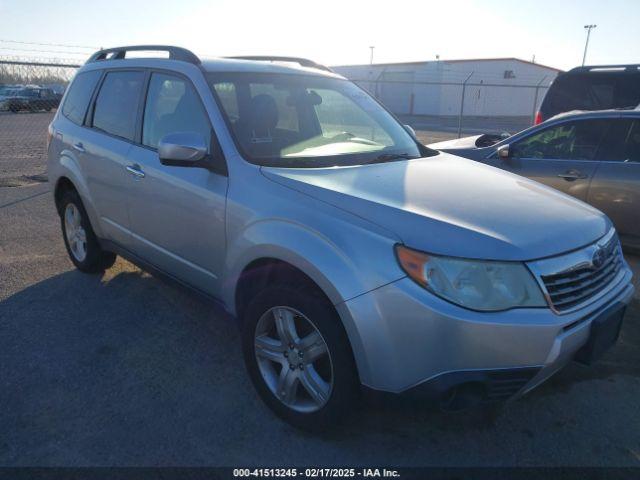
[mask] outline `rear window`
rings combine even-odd
[[[574,110],[597,110],[627,108],[632,108],[640,105],[640,72],[595,72],[597,73],[560,75],[551,86],[543,102],[541,109],[546,119],[557,114]]]
[[[91,96],[100,77],[101,72],[97,70],[78,74],[69,88],[62,110],[63,115],[73,122],[79,125],[83,123],[84,118]]]
[[[93,120],[94,127],[107,133],[130,140],[134,138],[137,113],[145,73],[141,71],[119,71],[107,73],[96,99]]]

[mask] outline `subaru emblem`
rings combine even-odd
[[[592,257],[592,261],[591,262],[594,268],[599,269],[604,264],[605,260],[605,251],[602,247],[598,247],[594,252]]]

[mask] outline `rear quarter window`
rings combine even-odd
[[[101,74],[100,70],[95,70],[77,74],[69,89],[62,110],[62,114],[71,121],[79,125],[83,123],[87,108],[94,90]]]

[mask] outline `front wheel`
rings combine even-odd
[[[310,429],[322,428],[337,421],[353,408],[358,399],[358,378],[349,342],[340,320],[332,305],[325,299],[314,294],[308,289],[285,286],[273,286],[259,293],[249,304],[244,315],[243,332],[243,348],[245,364],[256,389],[265,403],[279,416],[294,426]]]

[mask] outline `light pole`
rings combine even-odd
[[[585,25],[584,28],[587,29],[587,35],[586,40],[583,57],[582,64],[583,67],[585,64],[587,52],[590,36],[591,30],[597,27],[597,25],[593,24],[588,24],[590,25]]]
[[[370,65],[374,64],[373,63],[373,59],[374,51],[375,46],[370,46]]]

